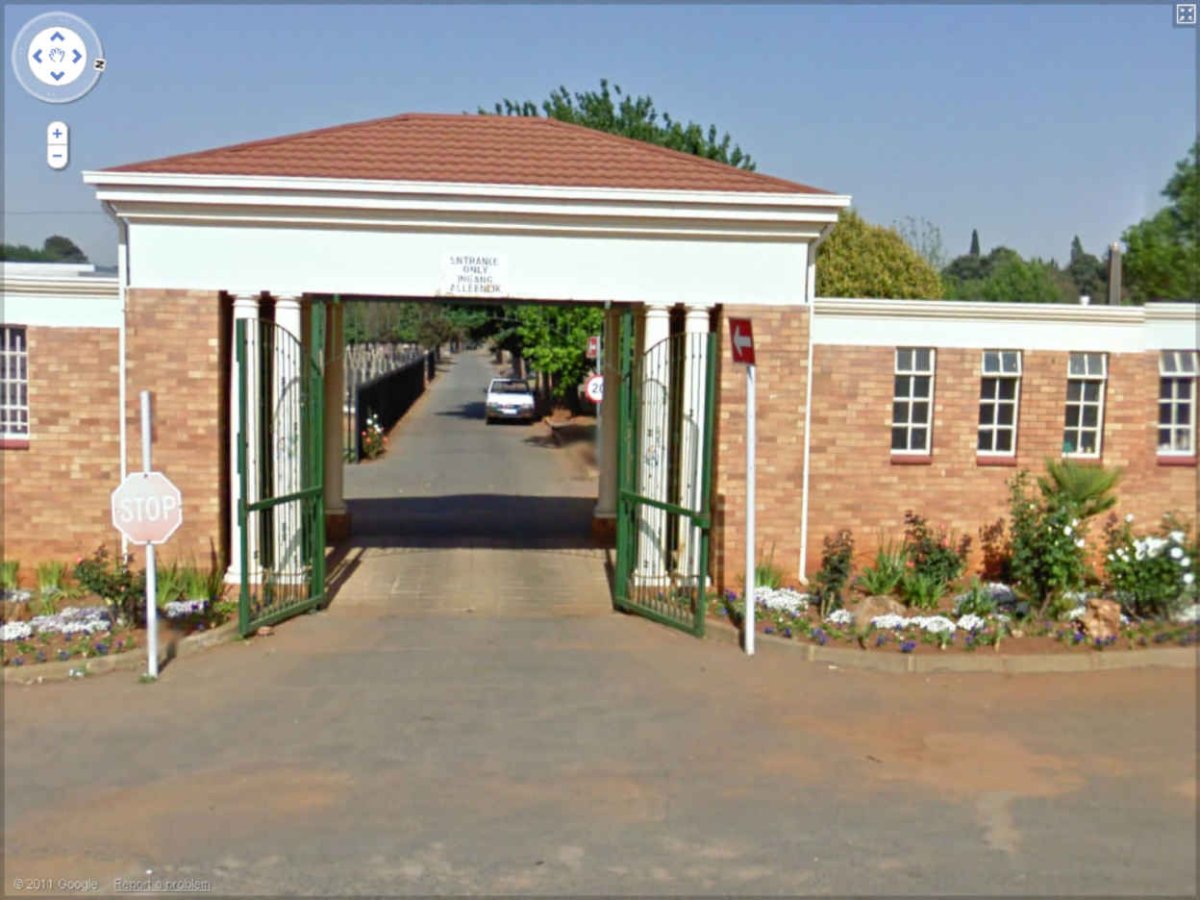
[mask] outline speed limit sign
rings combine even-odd
[[[594,404],[600,404],[603,398],[603,376],[599,374],[594,374],[586,380],[584,387],[584,394],[587,399]]]

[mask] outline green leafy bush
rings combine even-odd
[[[900,592],[906,604],[916,609],[927,611],[936,608],[940,599],[945,593],[946,583],[931,575],[914,570],[910,570],[904,574],[900,584]]]
[[[1065,595],[1083,588],[1087,571],[1084,553],[1086,543],[1082,524],[1074,503],[1066,494],[1057,491],[1043,492],[1040,497],[1030,491],[1028,471],[1021,471],[1008,482],[1010,494],[1010,529],[1012,551],[1011,570],[1017,591],[1044,615],[1065,603]]]
[[[905,515],[906,530],[904,548],[912,571],[940,584],[943,588],[957,579],[963,570],[970,550],[971,537],[964,535],[954,545],[952,536],[945,530],[934,531],[927,523],[924,517],[908,510]]]
[[[891,541],[885,541],[881,539],[879,547],[876,552],[873,565],[865,567],[855,583],[860,589],[871,595],[887,595],[893,593],[899,585],[905,573],[908,557],[904,545]]]
[[[0,565],[0,589],[7,590],[16,590],[18,586],[18,574],[20,565],[19,561],[11,560],[4,560]]]
[[[1091,464],[1085,465],[1070,459],[1056,460],[1048,458],[1045,463],[1046,475],[1038,477],[1038,484],[1043,497],[1060,499],[1073,508],[1076,518],[1086,520],[1112,508],[1118,502],[1114,491],[1122,476],[1121,469],[1111,469]]]
[[[1132,515],[1120,520],[1111,515],[1105,524],[1105,580],[1108,591],[1132,615],[1144,618],[1167,617],[1176,612],[1189,600],[1196,597],[1195,569],[1197,561],[1197,544],[1189,539],[1187,526],[1172,517],[1165,517],[1157,535],[1136,535],[1132,527]]]
[[[996,612],[997,608],[997,601],[977,576],[971,582],[966,592],[957,602],[955,608],[956,617],[970,614],[986,617]]]
[[[74,575],[79,584],[105,601],[118,624],[145,624],[144,600],[146,585],[144,571],[135,572],[130,568],[128,556],[118,559],[112,559],[107,548],[101,545],[90,557],[81,558],[75,567]]]
[[[822,568],[814,575],[814,582],[819,600],[819,609],[822,619],[835,609],[842,605],[842,593],[850,577],[854,543],[851,531],[843,529],[835,534],[825,536],[823,543]]]

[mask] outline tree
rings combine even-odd
[[[902,222],[892,225],[910,247],[917,251],[934,269],[941,270],[946,264],[945,254],[940,229],[930,221],[923,218],[919,220],[909,216]]]
[[[956,258],[942,273],[944,296],[949,299],[964,300],[983,300],[997,302],[1073,302],[1074,298],[1068,282],[1053,261],[1048,262],[1035,258],[1025,261],[1011,248],[999,246],[992,249],[986,257],[967,255]]]
[[[547,117],[646,142],[753,171],[756,164],[736,145],[732,145],[728,132],[718,137],[716,125],[711,125],[705,129],[695,122],[681,123],[666,113],[658,113],[650,96],[626,96],[618,84],[610,88],[607,80],[601,79],[600,90],[571,93],[561,86],[539,105],[531,101],[514,101],[507,99],[497,102],[491,112],[495,114],[537,117],[541,114]],[[481,107],[479,113],[490,113]]]
[[[908,245],[896,230],[868,224],[851,208],[840,213],[838,222],[829,236],[819,247],[816,291],[819,296],[834,297],[869,297],[907,299],[937,299],[942,296],[941,285],[937,272],[918,252]]]
[[[976,229],[973,229],[969,251],[969,255],[976,258],[980,256],[980,245],[978,233]]]
[[[0,245],[0,259],[11,261],[87,263],[88,259],[81,249],[70,239],[58,234],[45,239],[42,249],[38,250],[25,245],[14,245],[6,244]]]
[[[1103,296],[1106,292],[1107,279],[1105,266],[1098,258],[1085,252],[1078,236],[1074,236],[1071,246],[1069,263],[1066,272],[1077,295],[1085,295],[1103,301]]]
[[[548,376],[552,396],[559,401],[569,400],[574,389],[582,380],[593,364],[585,356],[588,336],[599,333],[603,326],[603,311],[597,308],[576,308],[557,306],[524,305],[516,308],[518,322],[516,332],[521,340],[524,356],[537,371]]]
[[[1127,248],[1123,266],[1125,283],[1134,302],[1143,303],[1149,300],[1179,300],[1200,298],[1200,140],[1192,145],[1187,157],[1177,162],[1174,174],[1161,193],[1172,202],[1152,216],[1128,228],[1121,237]]]

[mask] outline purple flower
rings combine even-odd
[[[887,638],[885,633],[881,633],[877,635],[875,643],[876,647],[882,647],[886,642]]]
[[[817,628],[812,631],[811,636],[818,644],[822,646],[826,645],[828,638],[827,634],[821,628]]]
[[[23,660],[21,657],[17,657],[12,660],[14,665],[19,666],[23,666]]]
[[[775,630],[773,626],[768,625],[764,627],[764,634],[774,634]]]
[[[911,640],[904,640],[900,646],[900,651],[903,653],[911,653],[917,646],[915,641]]]
[[[57,655],[58,659],[64,661],[70,658],[70,652],[64,649],[60,649]]]
[[[1078,632],[1074,632],[1072,635],[1072,643],[1076,645],[1083,641],[1083,637],[1082,633]]]
[[[789,627],[783,629],[783,636],[790,639],[793,636],[792,629]]]
[[[97,654],[102,655],[106,655],[108,652],[108,647],[109,646],[102,642],[94,645],[94,649]]]
[[[35,654],[37,662],[41,663],[46,661],[46,654],[40,650]]]

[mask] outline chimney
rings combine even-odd
[[[1122,276],[1121,255],[1121,249],[1119,243],[1113,242],[1110,247],[1108,279],[1108,305],[1120,306],[1121,301]]]

